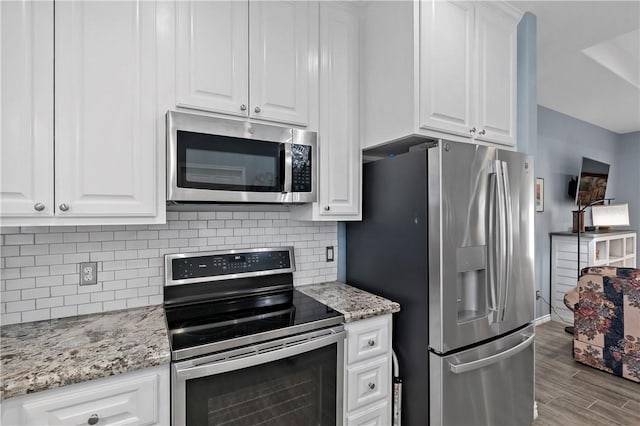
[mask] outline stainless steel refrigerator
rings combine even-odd
[[[394,315],[393,346],[398,356],[403,380],[402,425],[528,425],[533,421],[534,399],[534,313],[533,162],[530,156],[489,147],[443,141],[439,141],[415,151],[365,164],[363,183],[363,222],[348,222],[346,229],[347,283],[400,302],[401,311]]]

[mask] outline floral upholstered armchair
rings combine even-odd
[[[640,383],[640,268],[590,267],[582,270],[577,289],[577,304],[570,306],[574,311],[574,329],[573,354],[576,361]],[[568,293],[564,300],[567,305],[573,304]]]

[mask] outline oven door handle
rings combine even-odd
[[[186,361],[182,367],[179,362],[174,365],[175,376],[178,381],[184,381],[218,374],[271,362],[303,353],[336,343],[339,343],[338,354],[340,360],[341,351],[340,344],[343,343],[346,335],[346,331],[338,331],[331,334],[298,343],[292,342],[279,347],[269,347],[259,352],[257,352],[249,347],[246,352],[230,359],[218,360],[194,366],[192,361]]]

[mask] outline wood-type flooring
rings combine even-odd
[[[547,322],[536,327],[535,396],[538,406],[538,418],[534,421],[533,426],[577,426],[640,425],[640,384],[601,371],[576,362],[572,358],[572,336],[564,331],[564,324],[553,322]]]

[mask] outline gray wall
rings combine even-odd
[[[536,287],[547,301],[550,300],[550,232],[570,230],[572,225],[572,211],[576,208],[574,201],[567,194],[568,180],[579,173],[583,156],[611,164],[610,177],[607,187],[606,196],[616,198],[616,202],[620,202],[622,197],[617,194],[622,168],[618,163],[619,155],[620,135],[541,106],[538,106],[538,140],[536,160],[536,176],[544,179],[544,212],[535,213],[536,255]],[[537,317],[549,314],[550,308],[540,299],[536,304]],[[585,214],[585,224],[590,225],[590,213]]]
[[[636,132],[626,134],[620,136],[618,145],[617,160],[615,166],[618,172],[616,175],[617,180],[616,185],[618,198],[616,202],[629,202],[630,227],[640,232],[640,132]],[[637,247],[636,252],[636,257],[640,252],[640,240],[636,238]]]

